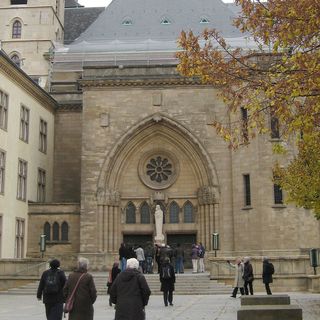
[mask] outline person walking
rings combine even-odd
[[[121,265],[121,271],[124,271],[126,268],[126,262],[129,257],[129,251],[125,244],[126,243],[121,243],[119,250],[119,258]]]
[[[139,262],[139,271],[143,273],[145,273],[145,260],[144,249],[140,246],[142,245],[138,245],[138,247],[134,250],[136,254],[137,259]]]
[[[37,293],[37,297],[40,301],[42,297],[45,305],[45,309],[46,315],[47,320],[61,320],[63,312],[63,288],[66,281],[66,277],[64,271],[60,270],[60,261],[54,258],[50,263],[50,269],[44,271],[41,277],[38,288]]]
[[[110,297],[112,303],[116,304],[115,320],[145,320],[145,307],[148,303],[151,292],[144,275],[138,271],[139,265],[138,259],[133,258],[127,259],[127,269],[119,274],[116,278],[110,290]]]
[[[250,262],[250,258],[248,257],[244,257],[244,275],[243,273],[244,285],[245,295],[249,295],[249,291],[250,291],[250,295],[253,295],[253,283],[254,277],[253,272],[253,268]],[[249,285],[249,289],[248,291],[248,287]]]
[[[262,275],[263,283],[265,284],[265,288],[268,295],[272,295],[272,293],[270,287],[270,283],[274,282],[273,281],[274,267],[267,257],[264,257],[263,260],[263,270]]]
[[[205,249],[202,243],[200,242],[198,246],[198,250],[199,264],[199,272],[201,272],[201,273],[205,272],[204,262],[205,250]]]
[[[146,273],[151,274],[153,273],[153,262],[155,253],[152,244],[149,243],[145,251],[146,267]]]
[[[235,272],[234,287],[231,297],[236,298],[236,296],[239,288],[240,290],[241,295],[244,295],[244,278],[243,280],[244,268],[243,263],[242,263],[240,258],[237,258],[235,264],[230,263],[230,261],[227,261],[230,267],[235,268]]]
[[[198,271],[198,247],[195,243],[194,245],[193,243],[191,253],[191,257],[193,269],[192,273],[197,273]]]
[[[173,295],[175,280],[176,280],[173,266],[171,265],[169,257],[165,258],[162,265],[161,266],[160,275],[161,289],[160,289],[163,293],[164,304],[167,308],[169,302],[170,306],[173,306]]]
[[[174,253],[175,259],[175,268],[176,266],[175,272],[178,273],[184,273],[184,251],[180,244],[181,243],[178,243]]]
[[[84,258],[79,258],[78,262],[78,266],[76,270],[70,274],[66,283],[63,289],[63,293],[65,301],[70,297],[78,282],[77,288],[74,294],[74,304],[72,309],[69,314],[69,320],[93,320],[94,310],[93,305],[97,297],[97,293],[96,289],[92,275],[88,273],[88,269],[89,263],[88,259]]]
[[[119,264],[118,262],[114,262],[112,269],[109,272],[109,276],[107,284],[107,294],[109,294],[109,306],[113,306],[112,305],[110,294],[110,289],[113,283],[118,275],[121,271],[119,268]]]

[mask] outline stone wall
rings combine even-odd
[[[46,261],[52,258],[57,258],[61,260],[61,266],[65,269],[71,269],[75,266],[75,262],[79,252],[80,242],[80,229],[79,231],[80,219],[79,215],[80,209],[79,204],[29,204],[29,221],[28,225],[29,231],[27,256],[30,257],[37,258],[41,257],[39,245],[40,235],[44,233],[44,225],[47,221],[51,227],[51,238],[52,236],[52,229],[53,223],[58,222],[60,229],[59,240],[53,240],[47,241],[46,250],[43,257]],[[68,241],[61,241],[61,226],[63,222],[67,222],[69,228]]]
[[[81,110],[61,110],[56,112],[55,123],[55,141],[54,164],[54,183],[53,202],[76,202],[80,201],[81,157],[82,118]]]

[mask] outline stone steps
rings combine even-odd
[[[202,295],[225,294],[230,294],[231,290],[231,286],[227,286],[219,283],[215,280],[210,280],[209,273],[205,273],[201,274],[180,274],[176,276],[175,290],[175,294],[180,295]],[[16,295],[36,295],[36,293],[39,281],[36,281],[18,288],[10,289],[6,291],[1,293]],[[97,289],[98,295],[107,295],[106,281],[107,282],[107,273],[93,273],[95,284]],[[162,294],[160,291],[160,283],[158,274],[146,274],[145,276],[153,295],[157,295]]]

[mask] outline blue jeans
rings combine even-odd
[[[150,274],[152,273],[152,266],[153,258],[149,256],[147,256],[146,259],[146,272]]]
[[[121,271],[124,271],[126,268],[127,263],[127,259],[123,257],[121,260]]]
[[[175,266],[176,264],[176,273],[183,273],[184,271],[183,261],[183,257],[176,257]]]

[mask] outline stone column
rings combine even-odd
[[[198,198],[200,215],[199,228],[199,239],[209,251],[212,250],[211,236],[213,232],[217,231],[216,226],[216,220],[218,217],[218,213],[215,209],[216,198],[215,193],[215,187],[211,186],[204,186],[198,189]]]

